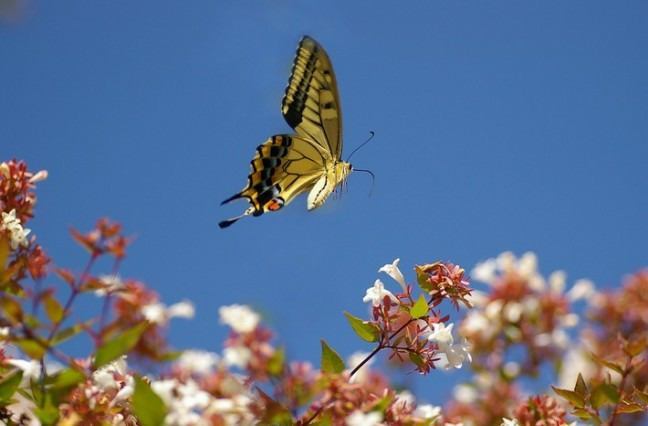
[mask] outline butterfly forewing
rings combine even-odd
[[[287,122],[299,135],[313,140],[325,148],[336,161],[340,159],[342,148],[342,141],[341,134],[342,128],[340,104],[336,80],[331,63],[325,51],[316,41],[309,37],[303,37],[299,44],[291,74],[282,103],[282,112]]]

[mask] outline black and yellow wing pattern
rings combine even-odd
[[[311,210],[321,205],[337,186],[345,181],[352,168],[349,163],[341,161],[342,141],[342,127],[340,103],[336,81],[331,62],[322,46],[313,39],[305,35],[300,41],[281,107],[284,118],[297,134],[272,136],[257,148],[251,166],[247,184],[242,191],[225,200],[224,204],[243,197],[251,204],[241,215],[218,223],[221,228],[226,228],[241,218],[249,215],[258,216],[268,211],[275,211],[288,204],[299,194],[310,190],[306,207]]]

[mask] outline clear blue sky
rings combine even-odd
[[[251,304],[263,312],[295,358],[318,360],[319,338],[325,338],[345,357],[355,350],[370,348],[354,337],[341,311],[364,315],[367,311],[361,300],[382,265],[400,256],[406,278],[413,279],[412,264],[449,259],[468,268],[505,250],[537,252],[543,273],[565,268],[571,281],[586,276],[600,286],[615,286],[628,274],[648,264],[648,4],[644,1],[425,1],[394,8],[394,2],[329,2],[99,1],[29,2],[20,20],[0,20],[0,157],[25,159],[33,170],[48,169],[51,177],[39,185],[38,217],[29,226],[60,266],[82,269],[86,255],[68,238],[68,224],[87,231],[99,216],[118,220],[137,238],[123,267],[123,275],[144,280],[169,304],[189,297],[197,306],[197,319],[172,323],[171,340],[179,348],[198,346],[218,352],[226,329],[217,324],[217,307],[233,303]],[[347,193],[312,212],[306,212],[304,196],[279,212],[243,220],[222,231],[217,222],[243,211],[245,202],[220,207],[219,202],[243,187],[255,147],[273,134],[290,131],[278,109],[298,40],[305,33],[317,39],[329,52],[337,74],[344,118],[345,156],[374,130],[377,137],[354,156],[354,166],[373,170],[377,183],[369,199],[370,179],[361,173],[351,174]],[[421,381],[421,388],[440,379],[433,375]],[[432,392],[423,397],[438,403],[443,398]]]

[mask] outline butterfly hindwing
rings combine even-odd
[[[225,200],[223,204],[241,198],[247,199],[251,205],[241,216],[232,220],[220,222],[221,227],[228,226],[239,218],[250,214],[258,216],[268,211],[275,211],[288,204],[299,194],[311,188],[320,176],[325,156],[322,152],[320,147],[311,142],[296,135],[275,135],[258,147],[255,155],[250,164],[250,172],[246,187],[240,192]]]

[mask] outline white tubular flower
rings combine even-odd
[[[349,415],[345,420],[346,426],[375,426],[379,424],[382,420],[382,414],[377,412],[370,412],[366,414],[359,410],[356,410]]]
[[[161,303],[154,303],[146,305],[141,308],[142,315],[144,316],[146,320],[154,324],[164,324],[166,321],[166,315],[165,317],[166,310],[166,306]]]
[[[28,386],[32,380],[39,380],[41,373],[41,365],[38,361],[32,360],[29,361],[20,359],[10,359],[5,361],[5,363],[13,366],[19,369],[23,372],[21,386]]]
[[[99,297],[102,297],[108,294],[112,294],[121,290],[125,286],[119,275],[114,274],[112,275],[102,275],[97,278],[107,287],[95,290],[94,294]]]
[[[260,316],[246,305],[232,304],[234,305],[224,306],[219,308],[220,322],[232,328],[237,333],[242,334],[252,332],[257,326],[260,321]]]
[[[525,252],[517,262],[517,270],[519,275],[523,278],[528,279],[534,276],[537,272],[537,257],[535,253],[531,252]]]
[[[433,419],[441,415],[441,407],[430,405],[432,404],[423,404],[417,406],[413,413],[416,417],[424,419],[424,420]]]
[[[10,245],[12,250],[16,250],[19,245],[25,247],[28,245],[27,236],[31,231],[31,229],[23,228],[18,218],[16,218],[16,213],[14,208],[8,213],[2,211],[2,221],[0,224],[0,229],[9,231],[10,237]]]
[[[167,311],[169,318],[175,318],[173,317],[191,319],[195,316],[195,308],[191,301],[186,300],[181,301],[170,306]]]
[[[380,306],[385,296],[389,297],[395,304],[399,303],[397,298],[390,292],[384,288],[384,284],[378,279],[374,282],[374,286],[366,290],[366,294],[363,298],[363,302],[367,302],[371,301],[374,307]]]
[[[447,326],[443,323],[433,323],[433,330],[427,337],[428,340],[437,342],[441,346],[451,346],[454,342],[452,332],[454,325],[455,324],[451,323]]]
[[[439,362],[440,366],[446,369],[454,368],[458,369],[461,368],[464,362],[472,362],[472,357],[468,351],[466,339],[462,339],[462,342],[451,346],[440,345]]]
[[[415,399],[414,395],[410,392],[405,390],[396,394],[394,401],[394,405],[401,404],[403,409],[411,409],[415,403]]]
[[[475,402],[479,396],[478,392],[475,387],[467,384],[460,384],[455,386],[452,391],[454,399],[460,403],[465,404],[471,404]]]
[[[192,303],[188,301],[184,301],[172,305],[168,307],[162,303],[153,303],[142,307],[141,311],[146,320],[154,324],[161,325],[165,325],[170,319],[175,317],[184,318],[193,318],[195,311]]]
[[[6,178],[4,179],[9,179],[10,177],[10,170],[8,165],[6,162],[2,162],[1,164],[0,162],[0,174],[1,174]]]
[[[385,272],[396,281],[399,283],[403,290],[403,292],[407,292],[407,287],[403,276],[401,272],[398,267],[398,263],[400,262],[400,258],[396,258],[392,264],[386,264],[377,271],[380,272]]]
[[[178,359],[176,363],[182,370],[199,375],[206,375],[212,372],[216,367],[220,359],[216,353],[199,350],[185,350]]]
[[[48,175],[48,171],[46,170],[40,170],[40,171],[33,175],[29,180],[30,183],[36,183],[43,180],[47,179]]]
[[[482,312],[476,310],[470,311],[463,321],[461,326],[464,333],[469,335],[480,334],[484,339],[488,340],[494,336],[500,323],[499,321],[487,318]]]
[[[548,279],[551,291],[555,294],[562,294],[564,291],[566,283],[566,274],[563,270],[558,270],[551,273]]]
[[[223,360],[227,366],[236,366],[243,369],[247,366],[252,357],[252,352],[247,347],[241,346],[226,347],[223,352]]]
[[[585,279],[581,279],[576,281],[570,290],[568,291],[566,295],[569,301],[573,303],[581,299],[583,299],[589,302],[596,293],[595,287],[593,282],[589,280]]]
[[[500,254],[496,259],[497,269],[504,273],[509,273],[515,270],[516,262],[516,257],[512,252],[508,251]]]
[[[520,319],[524,310],[524,308],[522,304],[518,302],[512,301],[507,302],[502,311],[504,318],[509,322],[513,323],[517,323]]]
[[[473,269],[470,274],[474,280],[482,282],[488,284],[492,284],[495,279],[497,268],[497,261],[494,259],[489,259],[485,261],[477,264]]]
[[[520,426],[520,424],[517,419],[513,419],[503,418],[502,421],[501,426]]]

